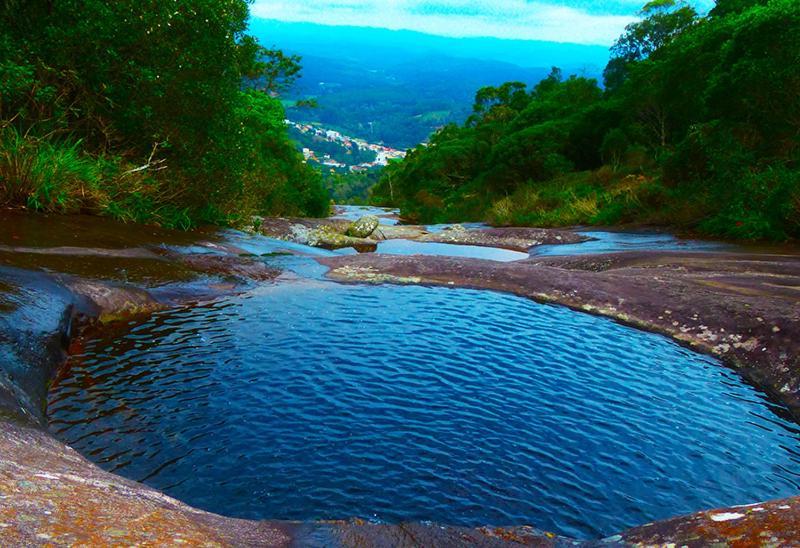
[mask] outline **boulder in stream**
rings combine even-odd
[[[378,227],[380,222],[378,217],[372,215],[368,215],[360,218],[352,223],[347,230],[346,235],[357,238],[368,238]]]
[[[338,249],[352,247],[360,251],[375,251],[377,244],[375,241],[354,237],[338,232],[334,228],[326,226],[322,226],[309,232],[308,237],[308,245],[330,249]]]

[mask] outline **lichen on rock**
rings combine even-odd
[[[346,235],[357,238],[367,238],[377,229],[380,223],[378,217],[371,215],[362,217],[351,224],[346,231]]]
[[[359,248],[363,250],[374,250],[377,245],[375,241],[354,237],[338,232],[335,228],[327,226],[322,226],[308,232],[308,245],[330,249],[338,249],[352,247]]]

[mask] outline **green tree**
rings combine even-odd
[[[619,128],[614,128],[607,133],[603,140],[601,147],[601,153],[604,161],[610,164],[614,170],[618,170],[626,152],[631,145],[625,133]]]
[[[642,20],[627,26],[624,33],[616,42],[612,48],[612,56],[630,61],[637,61],[645,59],[679,35],[696,21],[698,15],[695,9],[682,0],[652,0],[644,6],[640,12]]]
[[[245,215],[245,184],[253,179],[254,155],[266,161],[288,141],[285,128],[276,126],[274,140],[268,145],[255,138],[241,118],[253,98],[242,91],[244,82],[255,77],[268,82],[271,91],[280,89],[298,75],[297,58],[261,48],[246,32],[249,14],[247,0],[175,0],[168,2],[128,0],[6,0],[0,10],[0,70],[2,93],[0,104],[1,127],[30,137],[32,144],[54,139],[80,144],[79,151],[100,161],[118,166],[116,175],[103,167],[109,187],[100,190],[93,206],[117,214],[137,202],[137,211],[171,208],[198,221]],[[279,158],[290,173],[306,173],[301,160],[284,155]],[[24,147],[35,155],[36,146]],[[134,175],[140,182],[131,185]]]
[[[254,67],[254,71],[249,76],[253,79],[262,82],[259,87],[268,93],[279,94],[289,90],[300,76],[302,68],[301,64],[302,58],[298,55],[287,55],[282,50],[274,48],[258,48],[258,61]]]
[[[800,53],[800,3],[795,0],[722,0],[708,17],[699,17],[689,5],[671,0],[651,2],[643,9],[643,20],[628,27],[614,49],[615,56],[605,77],[614,76],[614,84],[603,91],[591,80],[553,73],[529,91],[516,83],[479,90],[473,116],[464,127],[448,126],[433,136],[429,147],[417,147],[403,161],[386,170],[374,194],[379,197],[391,196],[393,204],[418,221],[488,220],[498,222],[548,225],[632,222],[672,223],[731,238],[800,238],[800,74],[797,69]]]
[[[632,63],[646,59],[696,22],[698,15],[695,9],[683,0],[652,0],[644,6],[640,12],[641,20],[627,26],[624,33],[611,48],[612,58],[604,72],[604,81],[608,89],[617,89],[624,80]]]
[[[768,0],[716,0],[716,4],[709,14],[715,17],[721,17],[740,13],[752,7],[759,5],[765,5]]]

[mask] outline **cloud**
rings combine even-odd
[[[461,37],[491,36],[501,38],[564,42],[609,46],[621,34],[625,26],[635,20],[635,14],[643,0],[616,0],[612,2],[600,2],[592,0],[573,0],[569,5],[550,3],[545,1],[503,0],[330,0],[255,0],[251,13],[256,17],[292,22],[309,22],[327,25],[343,25],[385,28],[396,30],[411,30],[444,36]]]

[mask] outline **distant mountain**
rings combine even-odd
[[[265,19],[253,18],[251,22],[250,32],[261,39],[264,45],[275,45],[288,50],[299,51],[309,55],[347,59],[371,65],[399,64],[413,57],[436,55],[466,59],[504,62],[524,67],[544,67],[559,66],[566,72],[595,73],[601,70],[608,61],[609,53],[606,47],[552,42],[499,39],[495,38],[451,38],[431,35],[410,31],[397,31],[361,27],[327,26],[308,23],[288,23]]]
[[[534,84],[546,76],[552,66],[559,66],[566,72],[598,77],[607,60],[609,52],[604,47],[486,38],[446,38],[413,32],[366,28],[325,26],[305,23],[287,23],[253,18],[250,29],[264,45],[275,46],[303,56],[303,75],[288,99],[316,98],[320,106],[315,109],[288,109],[289,116],[296,121],[317,122],[362,138],[400,148],[408,148],[424,140],[437,128],[449,122],[461,123],[469,114],[475,93],[479,88],[514,80]]]

